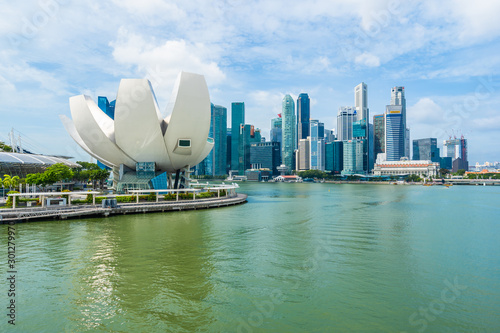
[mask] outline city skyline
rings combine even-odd
[[[88,93],[97,103],[97,96],[107,96],[110,102],[116,98],[116,86],[122,77],[149,79],[161,98],[158,102],[163,116],[167,106],[169,93],[179,70],[196,72],[206,76],[212,103],[230,109],[232,102],[245,102],[245,122],[261,129],[264,137],[269,140],[270,120],[280,113],[282,98],[289,93],[295,102],[300,93],[308,93],[310,100],[310,118],[322,121],[327,129],[335,129],[338,107],[353,104],[352,88],[361,82],[368,84],[368,107],[371,115],[382,114],[390,101],[390,88],[404,85],[406,93],[407,124],[411,131],[411,140],[435,136],[440,144],[450,136],[463,134],[467,137],[471,163],[499,160],[500,146],[486,144],[493,138],[500,136],[499,93],[500,57],[499,50],[500,24],[494,14],[500,11],[500,4],[494,1],[484,2],[480,6],[464,1],[447,1],[439,5],[429,1],[407,4],[391,1],[354,1],[347,4],[339,1],[317,1],[308,6],[286,2],[258,3],[258,13],[251,10],[253,5],[236,0],[223,3],[143,1],[140,5],[132,1],[110,2],[89,1],[84,4],[75,4],[60,0],[5,4],[0,29],[1,44],[0,109],[2,113],[0,140],[7,141],[7,134],[13,127],[40,153],[67,155],[88,161],[87,155],[73,144],[58,119],[57,114],[69,115],[69,96]]]

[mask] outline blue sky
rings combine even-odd
[[[311,117],[324,122],[326,128],[335,128],[338,107],[354,105],[354,86],[361,82],[367,82],[370,116],[382,113],[390,100],[390,88],[397,85],[405,86],[407,102],[407,123],[411,130],[411,139],[437,137],[440,143],[450,135],[463,133],[469,141],[469,162],[500,161],[500,37],[500,1],[445,0],[441,1],[330,0],[300,1],[207,1],[115,0],[109,1],[27,0],[3,3],[0,18],[0,140],[5,140],[12,127],[23,134],[23,140],[38,152],[67,155],[86,160],[90,159],[68,136],[58,118],[59,114],[70,115],[68,97],[84,93],[93,97],[102,96],[114,99],[121,78],[150,78],[161,109],[165,110],[177,74],[182,70],[205,75],[213,103],[230,108],[231,102],[244,100],[246,107],[246,122],[261,128],[264,136],[269,139],[270,119],[280,112],[282,97],[289,92],[294,98],[306,91],[312,99]]]

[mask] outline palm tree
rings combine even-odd
[[[9,191],[10,190],[13,188],[11,187],[15,187],[19,185],[20,179],[18,176],[11,177],[10,175],[5,174],[3,179],[2,184],[4,187],[9,187]]]

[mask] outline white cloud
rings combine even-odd
[[[364,53],[356,57],[355,60],[356,63],[362,65],[369,67],[376,67],[380,66],[380,58],[372,54],[365,52]]]

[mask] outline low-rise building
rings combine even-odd
[[[373,172],[375,176],[392,175],[417,175],[421,177],[426,177],[430,176],[434,177],[438,175],[440,164],[429,160],[404,160],[402,161],[384,161],[380,163],[375,164]]]

